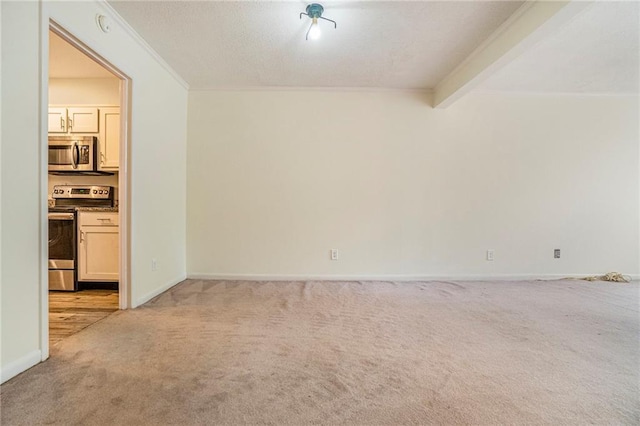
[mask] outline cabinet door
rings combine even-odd
[[[49,108],[48,113],[48,133],[66,133],[67,129],[66,125],[67,123],[67,112],[66,108]]]
[[[119,228],[116,226],[81,226],[80,231],[78,263],[79,281],[119,281]]]
[[[120,115],[119,108],[114,107],[108,108],[100,108],[100,115],[99,150],[99,164],[101,170],[118,170],[119,164],[120,130]]]
[[[98,133],[98,108],[77,108],[68,108],[67,113],[67,123],[70,133]]]

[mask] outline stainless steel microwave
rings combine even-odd
[[[48,170],[51,172],[97,172],[97,138],[92,136],[49,136],[48,141]]]

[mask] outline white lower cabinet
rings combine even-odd
[[[119,281],[119,231],[118,212],[79,212],[78,225],[78,281]]]

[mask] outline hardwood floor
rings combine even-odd
[[[51,347],[63,339],[76,333],[92,324],[105,318],[118,309],[118,291],[93,289],[74,292],[49,291],[49,340]]]

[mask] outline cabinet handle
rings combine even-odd
[[[80,242],[82,243],[84,240],[84,232],[82,231],[80,231]]]
[[[103,152],[100,152],[100,160],[101,164],[104,164],[105,160],[104,159],[105,156]]]
[[[71,129],[73,126],[73,120],[70,118],[68,118],[68,127]]]
[[[64,118],[62,117],[60,118],[60,122],[61,130],[65,131],[64,130]]]
[[[97,218],[97,220],[104,222],[106,221],[107,222],[111,222],[111,219],[109,218]]]

